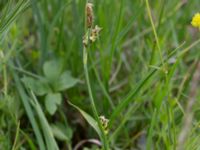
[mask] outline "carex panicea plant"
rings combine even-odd
[[[93,4],[88,2],[87,1],[85,8],[85,34],[83,38],[83,59],[84,71],[87,85],[90,99],[91,107],[97,123],[100,130],[100,135],[99,135],[103,144],[102,143],[103,147],[104,150],[108,150],[109,149],[108,142],[106,134],[107,134],[107,129],[106,129],[104,124],[103,121],[105,121],[105,119],[104,118],[102,122],[102,118],[101,116],[100,118],[95,104],[94,99],[92,92],[90,80],[89,76],[87,63],[88,61],[88,55],[90,52],[90,44],[91,42],[95,42],[98,37],[101,30],[102,29],[98,26],[96,24],[95,28],[93,24],[94,23]],[[108,121],[106,121],[106,126],[107,126]]]

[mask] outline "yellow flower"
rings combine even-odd
[[[193,17],[192,20],[191,24],[193,25],[191,26],[198,27],[200,28],[200,13],[196,13]]]

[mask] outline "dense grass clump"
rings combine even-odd
[[[84,149],[99,150],[130,150],[134,149],[161,150],[193,150],[200,149],[199,143],[200,139],[200,113],[199,109],[200,103],[200,53],[199,49],[200,41],[200,27],[199,0],[159,0],[117,0],[40,0],[0,0],[0,132],[0,149],[5,150],[39,150],[79,150]]]

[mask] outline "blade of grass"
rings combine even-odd
[[[12,68],[10,69],[15,81],[17,89],[21,98],[22,103],[24,106],[26,113],[33,128],[34,133],[36,137],[38,144],[38,145],[41,150],[45,150],[46,149],[45,146],[42,136],[42,135],[37,122],[34,116],[34,113],[32,109],[28,100],[28,96],[27,96],[25,91],[21,83],[20,84],[20,80],[18,76]],[[9,63],[12,65],[12,62]]]
[[[65,3],[59,10],[57,13],[49,26],[49,31],[53,31],[53,28],[56,24],[59,19],[62,15],[64,11],[72,2],[72,0],[70,0],[70,1]],[[50,45],[51,40],[50,40],[52,37],[54,32],[50,32],[48,38],[47,36],[48,39],[47,40],[48,44],[46,45]]]
[[[96,120],[91,116],[77,106],[68,101],[68,103],[79,111],[87,121],[95,130],[99,136],[101,136],[101,132],[99,128]]]
[[[111,141],[115,139],[118,134],[121,132],[119,131],[123,129],[121,128],[123,128],[125,124],[133,113],[138,109],[140,105],[136,104],[133,104],[133,108],[131,107],[128,109],[126,115],[125,114],[123,118],[121,122],[120,120],[120,123],[113,133],[109,136],[109,140]]]
[[[152,27],[150,27],[146,29],[142,32],[135,36],[134,36],[126,41],[123,45],[123,47],[127,47],[128,46],[133,42],[138,39],[151,32],[152,32]],[[169,21],[167,20],[171,18],[169,17],[172,17],[183,5],[183,3],[181,2],[177,4],[172,11],[168,12],[170,13],[168,14],[162,19],[160,24],[163,24],[167,21]],[[158,25],[159,24],[156,24],[156,28]]]
[[[34,101],[33,106],[38,115],[40,121],[40,125],[41,124],[45,139],[47,147],[48,150],[59,150],[58,146],[55,139],[53,135],[53,133],[49,124],[45,116],[45,114],[44,114],[40,105],[38,102],[38,101],[35,95],[32,91],[30,91],[33,101]]]
[[[38,7],[38,3],[37,5],[38,1],[36,0],[31,0],[31,4],[32,6],[33,12],[36,16],[36,20],[39,30],[40,40],[40,44],[41,56],[39,62],[39,66],[43,66],[42,65],[46,57],[46,52],[48,51],[46,51],[48,46],[47,43],[47,33],[45,31],[45,22],[43,22],[47,20],[43,18],[42,17],[41,12]]]
[[[10,8],[13,6],[11,6],[11,2],[9,2],[4,12],[3,13],[2,18],[1,16],[0,26],[1,40],[3,40],[1,39],[5,37],[3,37],[6,32],[14,21],[18,18],[20,14],[24,12],[24,10],[26,10],[29,6],[29,2],[25,0],[19,0],[21,1],[17,2],[16,6],[14,8]]]
[[[122,111],[131,101],[132,99],[133,101],[133,97],[136,96],[136,95],[140,90],[146,83],[154,74],[157,70],[158,69],[154,69],[142,80],[141,80],[137,87],[131,90],[128,94],[121,102],[116,108],[112,114],[110,118],[109,126],[111,127],[115,119]]]
[[[30,138],[32,137],[30,137],[21,129],[20,128],[20,133],[24,136],[27,141],[29,145],[29,148],[32,150],[37,150],[37,149],[32,140],[35,140]],[[21,146],[19,143],[16,147],[16,150],[18,150]]]
[[[158,50],[158,54],[159,53],[162,64],[163,68],[164,66],[164,61],[162,55],[160,44],[156,29],[152,16],[150,7],[149,2],[148,0],[145,0],[148,14],[151,24],[154,35],[156,42]],[[155,52],[152,53],[155,55]],[[151,57],[154,58],[154,56]]]
[[[16,145],[18,140],[20,128],[20,122],[18,122],[16,132],[15,138],[12,148],[12,150],[15,150],[16,149]]]
[[[115,107],[111,98],[109,94],[104,86],[103,82],[102,82],[100,77],[98,73],[94,63],[92,62],[94,62],[91,56],[89,56],[90,60],[91,60],[92,64],[91,66],[94,71],[95,75],[97,79],[97,81],[98,81],[103,93],[109,102],[110,104],[111,109],[114,109]]]
[[[115,41],[117,40],[117,36],[121,27],[122,23],[123,14],[124,12],[124,1],[122,0],[120,0],[120,6],[119,15],[116,20],[117,24],[116,22],[116,29],[114,33],[113,38],[111,42],[112,43],[111,48],[111,56],[109,62],[109,66],[108,71],[107,69],[108,74],[107,76],[109,77],[111,72],[110,71],[112,67],[113,59],[116,47],[115,46]],[[108,80],[109,82],[109,79]]]
[[[121,102],[116,108],[112,114],[110,118],[109,127],[111,127],[113,123],[116,118],[122,111],[133,99],[133,97],[135,97],[138,93],[140,90],[146,83],[157,71],[157,69],[155,69],[151,70],[138,84],[137,87],[132,89],[127,95],[126,97],[121,100]],[[177,57],[181,57],[192,48],[198,44],[200,43],[200,39],[196,41],[184,49],[179,53]],[[174,55],[177,50],[176,48],[175,50],[171,52],[167,58],[165,59],[165,63],[166,62]],[[159,66],[163,65],[161,64],[159,65],[157,66]]]
[[[152,120],[151,123],[148,134],[147,141],[146,149],[149,150],[153,149],[152,148],[152,142],[153,138],[152,140],[153,136],[153,129],[156,122],[157,116],[157,112],[158,114],[157,109],[155,109],[153,113],[152,119],[150,120]]]

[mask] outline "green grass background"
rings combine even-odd
[[[82,41],[84,33],[85,8],[86,0],[0,0],[0,115],[0,149],[22,150],[26,149],[37,150],[53,150],[57,149],[70,150],[74,148],[83,140],[94,139],[104,144],[105,140],[109,149],[117,150],[146,149],[161,149],[172,150],[181,148],[178,140],[184,126],[184,116],[188,117],[186,109],[190,96],[191,81],[200,55],[199,46],[199,30],[192,27],[190,23],[193,15],[199,11],[199,0],[149,0],[149,6],[147,0],[93,0],[95,20],[93,24],[102,27],[99,39],[95,43],[90,45],[88,52],[88,65],[89,77],[96,107],[99,115],[102,115],[109,119],[108,132],[103,142],[98,135],[99,130],[93,114],[85,79],[82,57],[83,49]],[[76,79],[77,83],[60,91],[61,103],[59,103],[55,96],[53,100],[57,107],[56,112],[52,115],[48,113],[48,107],[45,100],[45,95],[38,96],[33,89],[26,86],[22,79],[26,77],[34,78],[35,82],[44,77],[44,64],[51,61],[58,63],[61,67],[62,72],[69,71],[73,77],[65,79],[67,84]],[[190,113],[194,114],[187,137],[181,145],[188,150],[199,150],[200,132],[199,125],[200,113],[199,104],[200,94],[198,85],[195,104]],[[89,142],[81,146],[82,149],[99,149],[96,145]],[[47,74],[56,74],[57,70],[52,66]],[[48,81],[49,85],[54,85],[58,80]],[[48,93],[59,93],[54,89]],[[36,87],[38,91],[42,87]]]

